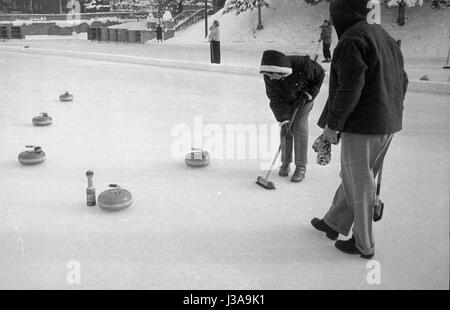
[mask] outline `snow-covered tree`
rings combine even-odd
[[[405,11],[406,7],[412,7],[416,5],[418,5],[422,6],[423,4],[423,0],[389,0],[386,4],[390,7],[398,6],[398,15],[397,22],[399,26],[403,26],[405,23]]]
[[[248,10],[252,10],[255,8],[259,9],[258,10],[258,23],[257,28],[258,30],[262,30],[263,28],[261,16],[261,10],[262,6],[269,7],[269,3],[265,0],[226,0],[224,7],[224,9],[223,14],[228,13],[232,11],[234,11],[237,15]]]
[[[108,0],[90,0],[92,1],[87,1],[85,4],[85,8],[87,12],[109,12],[111,9],[110,1]]]

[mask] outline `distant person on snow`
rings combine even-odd
[[[292,160],[292,152],[294,149],[296,168],[291,178],[292,182],[301,182],[305,178],[307,162],[308,142],[308,116],[313,107],[314,101],[320,90],[325,74],[323,68],[317,63],[309,58],[309,56],[287,56],[279,51],[271,50],[266,50],[263,54],[260,68],[260,72],[264,75],[266,93],[270,101],[270,107],[274,114],[277,121],[280,122],[281,131],[280,136],[282,144],[281,157],[282,165],[279,171],[279,176],[286,177],[289,175],[290,167]],[[290,121],[296,108],[299,109],[293,121],[292,128],[292,132],[289,132]]]
[[[163,30],[161,26],[161,24],[158,24],[157,28],[156,29],[156,38],[158,43],[162,43],[163,41]]]
[[[209,29],[209,34],[208,38],[210,43],[210,49],[211,63],[213,63],[220,64],[221,60],[220,47],[220,35],[219,22],[216,20],[214,20],[213,24]]]
[[[366,19],[369,11],[367,7],[368,0],[330,0],[330,15],[339,40],[334,52],[330,74],[328,99],[318,122],[327,141],[336,144],[341,140],[340,176],[342,182],[336,191],[330,208],[322,219],[315,218],[310,222],[316,229],[325,233],[328,238],[336,240],[340,234],[347,236],[352,229],[352,237],[346,241],[338,240],[335,244],[336,249],[348,254],[358,254],[363,258],[369,259],[373,257],[375,248],[372,226],[376,190],[375,179],[380,170],[394,134],[402,129],[403,104],[408,83],[408,78],[405,72],[402,53],[396,41],[378,24],[369,24]]]
[[[321,62],[327,62],[325,63],[331,62],[331,55],[330,51],[332,34],[332,27],[331,23],[327,20],[323,20],[325,21],[321,27],[320,25],[321,31],[319,42],[323,41],[323,54],[325,59]]]

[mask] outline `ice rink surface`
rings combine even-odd
[[[329,207],[339,180],[339,147],[333,147],[331,165],[323,167],[315,164],[315,153],[310,149],[307,176],[303,183],[294,184],[277,176],[276,169],[271,178],[277,186],[276,191],[267,191],[255,184],[257,176],[262,175],[261,159],[212,158],[209,166],[202,169],[187,168],[183,159],[173,157],[172,148],[177,139],[175,128],[193,128],[196,117],[220,129],[232,124],[269,126],[275,122],[268,105],[261,77],[188,71],[58,57],[30,55],[0,52],[0,289],[449,289],[449,135],[449,96],[409,92],[405,104],[404,130],[395,136],[386,158],[381,199],[386,203],[383,221],[374,224],[376,245],[375,259],[380,267],[380,284],[369,284],[366,279],[376,263],[336,251],[333,242],[310,226],[311,217],[322,217]],[[114,214],[85,206],[87,184],[85,174],[88,169],[95,170],[94,183],[98,195],[110,183],[118,183],[132,192],[135,201],[129,209]],[[27,167],[19,164],[17,156],[27,144],[40,145],[48,155],[46,161],[38,166]],[[310,145],[322,131],[315,125],[327,96],[327,84],[324,85],[310,116]],[[55,120],[50,127],[39,128],[32,125],[31,118],[41,112],[48,112]],[[74,94],[76,100],[67,103],[59,102],[57,97],[66,90]],[[75,266],[80,268],[81,282],[76,285],[68,281]]]

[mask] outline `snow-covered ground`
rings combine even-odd
[[[236,158],[217,152],[212,154],[211,164],[203,169],[189,169],[181,158],[174,156],[173,147],[180,139],[180,128],[193,129],[200,117],[204,126],[226,135],[227,125],[256,125],[262,138],[266,137],[263,130],[274,125],[260,77],[190,71],[59,57],[5,52],[0,50],[0,182],[0,289],[39,288],[71,289],[75,288],[188,289],[449,289],[449,202],[448,187],[450,179],[448,96],[425,93],[408,93],[405,105],[404,129],[394,139],[386,159],[383,179],[382,198],[386,205],[384,220],[375,224],[376,256],[381,268],[381,284],[369,285],[366,279],[373,266],[358,256],[348,256],[337,251],[330,240],[310,227],[310,218],[322,216],[328,208],[339,180],[339,148],[333,148],[333,162],[325,168],[314,163],[315,154],[310,148],[307,178],[302,184],[294,184],[273,174],[277,190],[267,191],[255,185],[256,177],[265,173],[260,166],[271,158]],[[118,183],[132,192],[135,201],[129,209],[114,214],[85,206],[86,170],[95,170],[94,182],[98,194],[110,183]],[[47,154],[47,161],[33,167],[20,166],[16,158],[26,144],[41,145]],[[322,132],[315,124],[327,96],[325,84],[310,117],[310,142]],[[55,119],[51,127],[32,127],[31,118],[44,110]],[[73,286],[66,282],[75,265],[80,267],[81,283]],[[75,94],[75,101],[67,103],[58,102],[58,97],[65,89]]]
[[[264,27],[263,31],[256,31],[257,19],[257,10],[242,13],[237,16],[232,12],[224,15],[221,10],[209,18],[210,22],[216,18],[221,24],[221,45],[247,50],[258,50],[270,46],[289,52],[303,52],[312,54],[317,46],[317,41],[320,35],[319,27],[325,19],[329,19],[329,4],[324,1],[314,6],[310,6],[303,1],[295,0],[269,0],[270,8],[262,8],[262,20]],[[411,8],[407,8],[406,13],[407,21],[405,26],[401,27],[396,26],[397,8],[382,8],[381,15],[381,23],[394,38],[402,40],[402,49],[404,54],[409,57],[446,57],[450,44],[450,8],[444,8],[440,10],[431,9],[429,2],[422,7],[418,6]],[[169,42],[176,43],[200,44],[204,39],[204,21],[200,22],[176,34]],[[337,33],[333,32],[332,49],[337,44]]]

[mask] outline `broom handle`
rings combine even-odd
[[[273,167],[276,162],[277,159],[282,149],[282,142],[280,142],[280,145],[277,152],[275,157],[273,161],[269,170],[268,171],[265,179],[269,179],[268,178]],[[294,112],[291,118],[288,130],[290,132],[294,120],[298,111],[299,107],[297,107],[294,111]]]
[[[383,168],[383,164],[382,164],[378,173],[377,180],[376,194],[375,199],[375,205],[378,205],[379,201],[379,197],[381,189],[382,172]]]
[[[447,67],[449,65],[450,51],[450,47],[449,49],[447,59]]]

